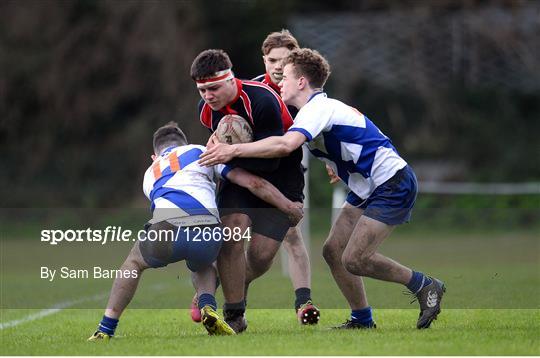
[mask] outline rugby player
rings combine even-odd
[[[225,299],[224,310],[224,319],[238,333],[247,329],[247,322],[245,318],[246,294],[250,282],[264,273],[269,269],[284,237],[292,224],[286,216],[274,207],[260,200],[247,190],[229,182],[224,182],[218,193],[218,206],[223,224],[231,228],[240,227],[242,231],[251,226],[252,236],[244,254],[244,242],[225,242],[217,260],[218,269]],[[234,77],[231,61],[225,51],[212,49],[201,52],[192,63],[191,75],[202,98],[199,104],[200,120],[211,132],[215,131],[221,119],[228,114],[236,114],[247,120],[252,127],[254,140],[280,135],[293,123],[286,106],[276,92],[266,85],[256,81],[240,80]],[[286,156],[282,158],[258,159],[251,158],[235,160],[227,164],[233,167],[241,167],[266,179],[273,184],[291,201],[299,202],[303,200],[302,184],[299,180],[303,175],[300,165],[301,158]]]
[[[163,267],[171,263],[185,260],[188,268],[192,271],[192,281],[198,295],[198,304],[201,311],[203,324],[210,335],[230,335],[235,334],[234,330],[217,315],[215,293],[216,287],[216,272],[212,264],[216,259],[223,242],[229,240],[239,240],[239,236],[221,229],[215,198],[215,178],[220,177],[245,188],[262,200],[265,200],[281,210],[293,222],[298,222],[302,215],[302,203],[294,203],[287,199],[269,182],[240,168],[232,168],[222,165],[211,168],[201,167],[197,162],[201,153],[206,149],[201,145],[189,145],[185,136],[176,123],[172,122],[156,130],[153,137],[154,161],[145,173],[143,187],[145,195],[150,199],[153,217],[148,224],[147,237],[159,238],[159,240],[139,240],[134,246],[121,268],[121,272],[131,272],[129,276],[115,278],[105,313],[96,332],[88,339],[92,341],[107,340],[113,337],[120,317],[135,293],[141,274],[145,269]],[[167,232],[174,233],[169,237],[159,234]]]
[[[307,250],[304,243],[299,225],[289,229],[283,241],[283,245],[287,252],[289,272],[296,298],[294,304],[298,319],[301,324],[317,324],[320,316],[318,308],[313,305],[311,298],[311,277],[310,262]],[[288,30],[284,29],[279,32],[273,32],[268,35],[263,42],[261,47],[265,69],[265,73],[252,79],[268,85],[279,94],[280,92],[279,83],[282,79],[283,71],[283,61],[289,54],[292,50],[300,48],[296,39]],[[302,149],[300,146],[290,154],[291,158],[298,162],[302,172],[302,176],[300,171],[295,171],[296,179],[304,189],[304,169],[301,165],[302,155]],[[288,109],[293,119],[298,111],[294,106],[288,106]]]
[[[350,189],[347,199],[323,247],[323,255],[331,270],[335,280],[348,302],[352,310],[350,318],[337,329],[376,328],[361,277],[364,276],[405,285],[420,303],[420,311],[417,328],[428,328],[440,312],[440,306],[445,287],[441,281],[410,269],[376,251],[397,225],[407,222],[410,218],[417,192],[417,182],[414,172],[405,160],[401,158],[389,139],[365,116],[355,109],[337,100],[328,98],[323,91],[323,87],[330,73],[328,62],[316,51],[309,49],[299,49],[291,52],[285,61],[283,76],[280,86],[284,102],[299,109],[295,122],[284,136],[275,136],[252,143],[229,145],[218,143],[212,137],[213,146],[201,156],[201,165],[211,165],[226,162],[236,157],[248,157],[271,158],[287,155],[307,141],[311,153],[332,167],[333,170]]]

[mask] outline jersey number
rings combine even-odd
[[[152,169],[155,181],[156,180],[158,180],[163,175],[161,169],[161,162],[164,161],[168,161],[165,166],[166,168],[168,163],[173,174],[181,169],[178,157],[174,151],[169,154],[167,158],[160,158],[159,160],[155,161],[153,165],[152,164]]]

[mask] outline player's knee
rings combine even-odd
[[[124,262],[121,268],[121,270],[130,270],[128,271],[135,270],[141,272],[147,268],[148,268],[148,264],[144,261],[143,261],[142,257],[133,255],[130,254],[126,260]]]
[[[298,258],[302,257],[307,256],[307,250],[304,245],[303,241],[300,239],[290,242],[284,241],[283,244],[288,254],[294,258]]]
[[[231,214],[223,217],[222,216],[222,221],[223,225],[232,229],[233,228],[241,228],[243,233],[246,228],[250,226],[250,220],[248,216],[243,214]]]
[[[272,265],[274,256],[270,253],[266,252],[260,252],[260,251],[256,253],[248,253],[248,258],[250,267],[251,267],[256,271],[265,271]]]
[[[334,240],[328,240],[324,243],[323,248],[323,257],[328,264],[331,265],[335,264],[339,264],[341,260],[341,250],[340,246],[338,242]]]
[[[291,227],[287,232],[283,242],[283,245],[292,246],[296,245],[304,243],[303,242],[301,237],[300,230],[296,227]]]
[[[254,279],[258,278],[264,274],[270,269],[271,265],[272,264],[270,264],[259,262],[255,263],[253,263],[249,265],[250,276],[252,276],[251,279],[248,278],[248,275],[246,275],[246,280],[248,280],[249,279],[250,282]]]
[[[355,275],[363,275],[364,273],[362,266],[358,258],[353,257],[350,255],[346,253],[344,253],[341,260],[344,267],[347,271]]]
[[[347,271],[353,274],[363,276],[369,276],[372,270],[371,271],[372,266],[371,257],[366,255],[350,252],[344,252],[341,259],[343,265]]]
[[[258,277],[268,271],[271,266],[273,262],[274,255],[270,252],[262,250],[251,251],[249,249],[246,256],[247,260],[247,264],[250,268],[250,269],[256,277]]]
[[[219,252],[219,257],[236,257],[244,254],[243,246],[243,242],[239,241],[229,240],[231,241],[227,241],[223,242],[221,248]]]

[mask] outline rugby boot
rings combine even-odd
[[[240,313],[239,314],[237,310],[232,310],[228,311],[224,311],[224,316],[225,320],[230,327],[238,334],[241,333],[246,330],[248,325],[245,317],[245,313],[244,312]]]
[[[112,337],[112,336],[100,331],[96,331],[93,335],[88,338],[88,341],[96,342],[101,341],[108,341],[113,338]]]
[[[220,318],[216,311],[210,306],[206,305],[200,310],[201,312],[202,322],[207,331],[209,335],[236,335],[235,331],[224,321]]]
[[[317,324],[320,319],[320,312],[318,308],[314,306],[311,300],[309,300],[297,309],[297,317],[300,324],[305,325],[310,325]]]
[[[190,309],[191,309],[190,313],[192,321],[196,323],[200,323],[202,319],[201,311],[198,307],[198,296],[196,292],[192,300]]]
[[[370,325],[366,326],[359,323],[354,322],[350,320],[346,320],[344,323],[338,326],[332,327],[332,329],[374,329],[376,328],[376,324],[372,321]]]
[[[424,329],[429,328],[433,320],[436,320],[438,315],[441,311],[440,305],[443,295],[446,290],[444,283],[434,278],[430,277],[432,282],[418,291],[415,295],[420,305],[420,311],[419,318],[417,322],[417,329]]]

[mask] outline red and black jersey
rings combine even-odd
[[[246,119],[252,126],[254,141],[273,136],[282,136],[292,124],[293,120],[287,108],[278,93],[263,83],[255,81],[235,79],[238,91],[237,95],[233,101],[221,109],[216,111],[212,110],[202,99],[199,104],[200,122],[211,131],[215,131],[221,119],[227,114],[236,114]],[[299,162],[297,155],[294,158],[290,157],[265,159],[255,158],[235,158],[227,164],[233,167],[240,167],[251,171],[270,181],[288,197],[292,200],[302,200],[303,172],[301,176],[301,183],[298,183],[298,170],[294,170],[294,176],[291,167],[296,168],[300,165],[301,157]],[[297,183],[292,191],[288,189],[293,183]]]
[[[264,73],[252,79],[255,81],[263,83],[267,85],[273,89],[277,94],[281,96],[281,90],[278,85],[273,82],[270,77],[268,73]],[[294,119],[299,110],[296,107],[287,105],[287,108],[294,121]]]
[[[271,87],[276,93],[280,94],[280,90],[279,86],[272,81],[269,74],[268,73],[264,73],[252,79],[253,81],[257,81],[265,84]]]
[[[262,139],[270,136],[281,135],[293,124],[293,120],[286,106],[279,95],[268,86],[256,81],[243,80],[235,79],[237,87],[237,96],[233,101],[218,111],[213,111],[208,104],[201,100],[199,104],[199,110],[201,123],[213,132],[217,127],[222,117],[229,114],[235,114],[244,118],[249,121],[252,127],[254,136],[254,141]]]
[[[288,183],[283,183],[284,191],[292,193],[296,193],[293,197],[300,197],[303,199],[303,194],[299,196],[297,192],[302,192],[305,184],[304,179],[304,173],[306,170],[301,164],[303,156],[302,147],[300,147],[295,150],[287,157],[281,160],[286,162],[281,165],[287,167],[290,174],[290,179]],[[253,81],[257,81],[266,84],[274,90],[280,95],[281,89],[271,79],[268,73],[265,73],[254,78]],[[287,106],[288,111],[294,121],[294,118],[298,112],[297,108],[293,106]]]

